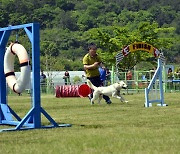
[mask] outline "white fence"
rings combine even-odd
[[[49,72],[44,72],[45,76],[46,74],[47,82],[53,83],[54,86],[59,85],[64,85],[64,80],[63,78],[65,71],[53,71]],[[82,76],[85,75],[84,71],[69,71],[70,76],[70,80],[71,84],[77,84],[79,83],[74,83],[74,78],[78,76],[80,79],[80,83],[83,83],[87,80]],[[30,86],[31,86],[30,82],[31,83],[31,79],[28,85],[27,85],[26,89],[31,89]],[[16,77],[17,79],[20,75],[20,72],[15,72]],[[32,72],[31,74],[31,78],[32,80]]]

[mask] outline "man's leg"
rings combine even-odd
[[[112,103],[109,97],[105,95],[103,95],[103,99],[105,100],[107,104],[111,104]]]

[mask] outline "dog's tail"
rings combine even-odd
[[[91,89],[95,90],[97,87],[93,85],[89,79],[87,79],[87,84]]]

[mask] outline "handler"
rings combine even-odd
[[[94,86],[98,87],[102,85],[102,83],[100,79],[100,74],[98,69],[100,65],[101,67],[101,60],[99,56],[98,56],[96,52],[97,50],[97,46],[93,43],[91,43],[88,47],[88,52],[83,58],[83,62],[84,68],[86,75],[87,79],[89,79],[92,83]],[[112,103],[109,97],[105,95],[103,95],[103,97],[105,100],[107,104],[111,104]],[[93,93],[92,93],[89,95],[89,99],[92,99],[93,97]]]

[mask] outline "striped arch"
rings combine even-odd
[[[148,52],[153,55],[155,56],[153,57],[162,57],[162,55],[158,49],[147,43],[143,42],[135,42],[123,48],[121,52],[119,52],[116,56],[116,66],[124,57],[128,56],[129,53],[137,51],[144,51]],[[165,59],[164,57],[163,59]]]

